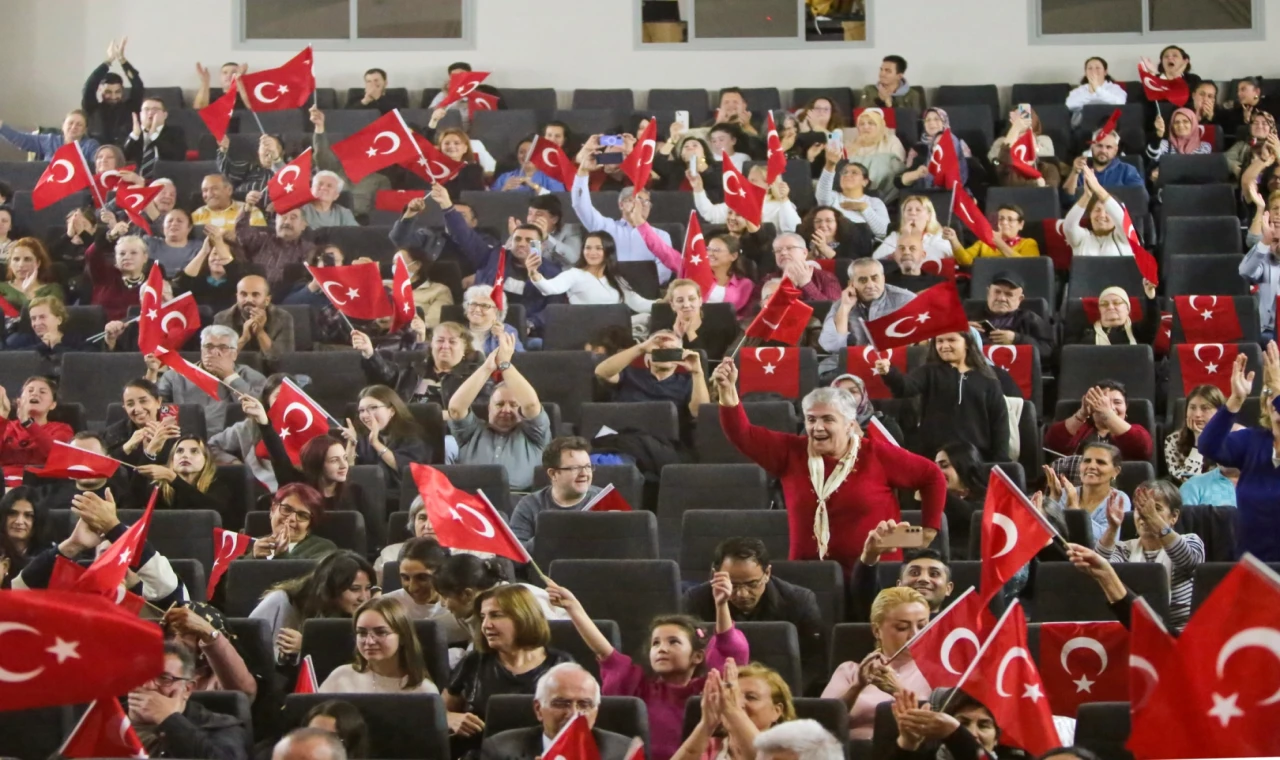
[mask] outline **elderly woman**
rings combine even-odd
[[[1158,164],[1162,157],[1169,154],[1184,155],[1207,154],[1212,151],[1212,143],[1201,140],[1201,128],[1198,115],[1190,108],[1178,108],[1173,112],[1168,129],[1170,133],[1166,137],[1166,124],[1158,109],[1154,124],[1153,135],[1148,144],[1146,150],[1149,165],[1154,166],[1150,173],[1151,180],[1156,181],[1159,173]]]
[[[1096,551],[1113,564],[1129,562],[1152,562],[1164,565],[1170,576],[1170,599],[1168,623],[1179,632],[1189,619],[1192,596],[1192,581],[1195,568],[1205,561],[1205,546],[1197,534],[1180,534],[1174,530],[1182,507],[1182,501],[1177,487],[1165,480],[1151,480],[1138,487],[1134,495],[1134,522],[1139,537],[1123,541],[1117,541],[1123,521],[1124,513],[1118,500],[1109,500],[1106,507],[1106,528],[1097,541]]]
[[[308,228],[315,229],[327,227],[355,226],[359,225],[350,209],[336,204],[346,184],[335,172],[324,170],[315,173],[312,182],[311,190],[314,200],[302,207],[302,214]]]
[[[949,118],[945,110],[936,107],[927,109],[922,116],[922,132],[920,141],[916,143],[906,157],[906,163],[909,168],[895,178],[895,186],[920,190],[937,187],[929,171],[929,166],[933,152],[944,132],[950,128]],[[968,160],[972,155],[969,145],[952,132],[951,137],[953,153],[957,156],[962,186],[967,185],[969,177]]]
[[[525,350],[514,327],[505,323],[506,311],[506,298],[500,310],[492,298],[492,285],[475,285],[463,292],[463,306],[468,322],[468,329],[472,343],[476,349],[486,356],[498,347],[498,335],[504,332],[512,336],[516,343],[516,351]]]
[[[924,196],[915,195],[904,198],[901,204],[900,230],[911,228],[922,232],[922,241],[927,260],[940,262],[953,256],[953,247],[938,219],[936,211],[931,200]],[[894,231],[889,234],[875,251],[873,257],[879,260],[891,258],[896,250],[900,231]]]
[[[847,373],[836,376],[829,384],[830,387],[842,389],[848,392],[852,397],[857,409],[856,418],[860,428],[865,432],[874,419],[892,436],[895,442],[899,442],[903,440],[902,430],[895,419],[875,409],[866,389],[865,381],[856,375]]]
[[[191,239],[192,223],[189,213],[181,208],[173,208],[164,215],[162,236],[150,236],[146,238],[150,258],[161,265],[167,276],[172,276],[188,265],[202,248],[202,241]]]
[[[367,335],[358,331],[352,332],[352,347],[361,352],[363,369],[368,382],[393,387],[406,403],[436,403],[446,409],[449,399],[456,390],[474,371],[485,358],[474,347],[472,333],[463,325],[453,322],[442,322],[431,330],[429,358],[404,368],[375,350]]]
[[[850,711],[849,738],[856,740],[871,739],[875,721],[876,705],[894,700],[894,694],[903,689],[928,694],[930,686],[909,652],[903,651],[907,642],[927,625],[930,614],[929,602],[916,590],[902,585],[881,590],[872,605],[870,619],[872,633],[877,643],[876,649],[860,663],[844,662],[837,668],[820,696],[825,699],[840,699]]]
[[[1164,445],[1165,463],[1169,478],[1178,485],[1193,477],[1212,470],[1217,466],[1211,461],[1207,461],[1197,448],[1197,444],[1204,427],[1226,400],[1220,389],[1212,385],[1201,385],[1192,389],[1186,398],[1184,423],[1180,429],[1172,432],[1165,438]]]
[[[149,249],[145,240],[135,235],[124,235],[128,227],[127,223],[121,222],[109,228],[104,227],[86,253],[86,271],[91,287],[91,303],[102,307],[105,319],[111,321],[124,320],[129,307],[138,304],[140,289],[149,269]],[[109,259],[109,250],[113,253],[113,259]]]
[[[1108,443],[1094,442],[1083,446],[1079,459],[1080,488],[1076,488],[1067,477],[1048,465],[1044,466],[1048,496],[1044,505],[1046,513],[1058,517],[1066,510],[1083,510],[1089,514],[1094,535],[1101,535],[1107,530],[1108,511],[1114,508],[1126,513],[1131,507],[1130,498],[1126,493],[1115,488],[1114,483],[1120,475],[1123,459],[1120,449]]]
[[[36,237],[24,237],[9,245],[6,282],[0,283],[0,296],[19,311],[35,298],[50,296],[61,300],[65,299],[64,290],[58,282],[48,253],[43,243]],[[6,209],[0,212],[0,219],[8,213]]]
[[[408,514],[407,528],[412,538],[434,538],[435,534],[426,513],[423,498],[419,495],[414,498]],[[382,584],[382,574],[384,563],[397,561],[407,541],[390,544],[383,548],[376,561],[375,566],[379,575],[379,583]]]
[[[1082,172],[1085,189],[1077,202],[1066,215],[1063,225],[1063,233],[1075,256],[1134,256],[1126,232],[1121,227],[1125,214],[1124,207],[1102,187],[1091,168],[1085,167]],[[1087,217],[1087,228],[1080,223]]]
[[[1099,319],[1086,329],[1074,342],[1089,345],[1151,345],[1158,331],[1160,318],[1158,305],[1155,300],[1155,285],[1144,280],[1144,292],[1145,300],[1141,303],[1142,315],[1141,321],[1135,325],[1131,318],[1132,303],[1125,289],[1115,286],[1105,288],[1099,296],[1097,303]]]
[[[815,193],[816,202],[822,206],[837,209],[849,222],[865,225],[874,237],[883,236],[888,229],[889,215],[885,202],[878,198],[867,194],[872,184],[872,175],[867,166],[856,160],[843,161],[840,148],[833,144],[827,144],[824,169],[819,177]],[[839,191],[833,188],[837,173],[839,177]],[[820,255],[825,252],[826,247],[817,247]]]
[[[723,678],[718,671],[709,671],[703,688],[700,721],[671,760],[700,760],[704,758],[755,758],[753,742],[756,736],[775,725],[797,719],[790,689],[780,674],[766,665],[755,663],[739,667],[730,659],[725,664]]]
[[[338,549],[333,542],[312,532],[316,524],[324,519],[324,501],[320,493],[304,483],[292,483],[277,490],[272,499],[270,510],[271,535],[254,540],[251,556],[258,559],[313,559],[325,556]]]
[[[1035,109],[1030,109],[1028,114],[1016,109],[1009,113],[1009,129],[1005,135],[996,139],[989,150],[988,158],[996,168],[1000,186],[1022,186],[1030,184],[1041,187],[1059,187],[1062,179],[1058,165],[1054,158],[1054,147],[1051,137],[1042,133],[1042,123]],[[1035,155],[1025,157],[1028,163],[1037,168],[1043,176],[1035,179],[1026,178],[1011,167],[1010,152],[1016,142],[1028,130],[1033,134]]]
[[[893,488],[920,491],[926,539],[931,542],[941,522],[946,490],[945,481],[933,462],[895,446],[865,438],[857,421],[858,405],[848,392],[835,388],[820,388],[809,393],[802,402],[806,435],[793,435],[751,425],[739,401],[737,386],[738,369],[728,357],[716,369],[713,377],[719,392],[720,420],[726,436],[737,449],[781,481],[790,527],[790,560],[834,559],[850,571],[860,555],[868,533],[883,519],[901,519]]]
[[[901,172],[905,157],[905,150],[894,132],[887,128],[882,111],[878,108],[867,108],[859,116],[856,123],[856,132],[851,136],[846,133],[844,149],[849,159],[867,167],[872,190],[887,204],[897,199],[899,193],[894,180]]]

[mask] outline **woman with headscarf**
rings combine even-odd
[[[871,185],[869,189],[874,190],[879,198],[887,204],[895,201],[899,192],[893,181],[901,171],[905,158],[905,151],[894,131],[887,128],[882,110],[878,108],[867,108],[859,115],[853,135],[845,135],[845,149],[848,159],[867,168]]]
[[[1232,177],[1241,177],[1243,170],[1256,160],[1274,162],[1274,156],[1265,155],[1264,150],[1278,133],[1275,116],[1265,111],[1255,111],[1249,122],[1249,138],[1237,140],[1224,154]]]
[[[1182,155],[1207,154],[1212,151],[1212,144],[1201,140],[1201,129],[1198,115],[1191,109],[1183,107],[1175,110],[1170,119],[1169,129],[1167,135],[1165,121],[1158,111],[1154,122],[1154,136],[1150,139],[1146,151],[1149,164],[1156,167],[1150,171],[1151,181],[1156,181],[1159,173],[1158,164],[1164,155],[1173,154]]]
[[[935,107],[927,109],[922,116],[922,131],[920,139],[906,156],[907,171],[900,173],[895,180],[895,185],[903,188],[926,189],[935,187],[934,180],[927,169],[935,146],[944,133],[950,129],[949,117],[945,110]],[[967,185],[969,174],[968,159],[972,157],[970,147],[961,139],[952,132],[951,138],[958,161],[962,185]]]
[[[1132,303],[1126,291],[1122,287],[1112,286],[1104,289],[1098,298],[1097,306],[1099,318],[1088,327],[1075,343],[1090,345],[1125,345],[1152,344],[1159,328],[1160,314],[1155,298],[1155,285],[1144,280],[1144,300],[1141,304],[1141,319],[1136,325],[1131,318]]]
[[[902,431],[899,424],[894,418],[876,410],[866,390],[865,380],[853,374],[845,373],[834,378],[830,383],[830,387],[844,389],[852,395],[857,405],[856,420],[865,433],[873,419],[883,427],[895,441],[901,443],[903,439]]]
[[[257,683],[240,654],[233,644],[235,637],[227,627],[223,616],[219,610],[204,602],[190,602],[183,606],[174,606],[165,612],[163,623],[166,635],[185,644],[197,660],[194,685],[194,691],[234,691],[244,693],[251,702],[257,694]]]

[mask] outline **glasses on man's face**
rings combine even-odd
[[[764,576],[751,581],[736,583],[731,583],[732,590],[736,592],[739,591],[754,591],[760,588],[765,581]]]
[[[389,408],[385,405],[381,404],[372,404],[357,408],[360,416],[371,414],[378,410]]]
[[[355,634],[358,639],[367,639],[371,638],[379,640],[384,640],[395,633],[390,629],[383,627],[369,629],[365,628],[357,628]]]
[[[639,204],[643,206],[651,206],[652,202],[650,198],[646,197],[633,197],[634,202]]]
[[[215,344],[203,344],[200,350],[212,353],[225,353],[231,351],[234,347],[229,345]]]
[[[807,252],[807,250],[804,246],[792,244],[790,245],[775,247],[774,252],[775,254],[788,251],[795,252]]]
[[[299,523],[303,524],[307,523],[311,520],[312,516],[309,511],[299,510],[286,503],[276,502],[272,506],[277,508],[280,515],[284,518],[294,517]]]
[[[163,673],[151,679],[151,682],[162,688],[168,688],[178,683],[194,681],[194,679],[175,676],[167,673]]]
[[[597,708],[597,704],[592,700],[583,699],[581,700],[559,699],[552,699],[549,704],[552,709],[559,711],[565,711],[572,710],[585,713],[593,711]]]
[[[593,471],[593,465],[583,465],[553,468],[559,472],[565,472],[573,474],[575,476],[581,473],[589,473]]]

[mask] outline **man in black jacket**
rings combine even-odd
[[[600,686],[591,674],[577,663],[563,663],[550,669],[537,682],[533,704],[533,711],[540,724],[536,727],[512,729],[500,732],[485,739],[481,750],[481,760],[531,760],[543,756],[550,743],[576,713],[584,715],[591,729],[601,760],[622,760],[627,754],[632,742],[631,738],[595,727],[601,696]]]
[[[1031,310],[1022,308],[1025,283],[1020,274],[1009,269],[996,274],[987,289],[985,308],[969,309],[971,324],[984,334],[984,343],[988,345],[1036,345],[1039,351],[1041,366],[1046,366],[1052,357],[1055,345],[1053,331],[1047,322]]]
[[[150,757],[178,757],[196,760],[247,760],[250,738],[244,724],[237,717],[213,712],[189,700],[194,688],[195,659],[185,645],[172,641],[165,643],[164,671],[128,694],[128,717]]]
[[[183,161],[186,157],[187,146],[185,134],[181,127],[167,124],[167,108],[159,98],[144,98],[139,115],[133,116],[133,127],[122,147],[127,160],[138,165],[140,175],[149,180],[154,179],[156,162],[160,160],[169,161]]]
[[[145,93],[145,89],[139,73],[125,58],[126,37],[119,42],[112,41],[108,47],[106,60],[90,74],[84,86],[81,108],[88,116],[88,126],[89,134],[103,144],[123,145],[133,126],[133,115],[139,111]],[[123,77],[109,70],[115,61],[119,62],[131,88],[126,100]]]
[[[768,550],[762,541],[756,538],[734,537],[722,541],[716,548],[712,565],[712,575],[727,574],[732,586],[729,609],[734,621],[786,621],[795,625],[799,639],[800,651],[805,684],[825,675],[822,671],[824,667],[823,625],[816,596],[813,591],[772,577]],[[699,620],[715,620],[715,609],[710,580],[692,588],[684,595],[683,606],[685,613]]]

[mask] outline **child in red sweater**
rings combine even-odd
[[[8,419],[14,405],[0,386],[0,462],[8,482],[15,476],[20,483],[23,468],[28,465],[43,466],[55,441],[69,442],[75,433],[67,423],[48,421],[48,415],[57,405],[53,382],[46,377],[34,376],[25,381],[16,405],[16,419]]]

